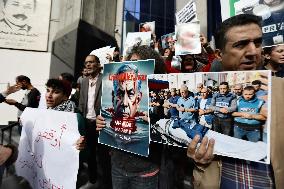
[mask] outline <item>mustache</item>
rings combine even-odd
[[[12,16],[16,18],[16,19],[21,18],[23,20],[27,19],[28,17],[26,15],[22,14],[16,14]]]

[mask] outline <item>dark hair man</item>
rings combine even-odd
[[[29,77],[22,75],[20,75],[16,77],[16,84],[19,89],[26,90],[25,94],[21,102],[20,103],[13,99],[6,99],[5,101],[7,104],[16,106],[18,109],[18,118],[19,118],[26,107],[36,108],[39,106],[40,96],[41,95],[39,91],[31,84],[30,78],[27,78]],[[18,129],[20,129],[19,131],[20,133],[21,128]]]
[[[214,113],[213,126],[213,130],[223,134],[231,136],[232,135],[233,127],[233,120],[231,114],[233,112],[236,110],[236,96],[229,92],[229,86],[227,82],[221,82],[219,86],[219,93],[214,94],[212,98],[210,108]]]
[[[254,87],[250,86],[246,86],[243,91],[242,96],[237,102],[237,111],[233,112],[232,116],[234,116],[234,137],[242,139],[241,138],[245,136],[246,136],[249,141],[256,142],[260,140],[261,138],[261,133],[263,122],[261,122],[266,120],[266,116],[264,111],[262,107],[264,103],[264,101],[260,99],[258,99],[255,95],[255,91]]]
[[[230,158],[222,157],[222,165],[216,161],[212,161],[214,156],[213,155],[214,141],[212,138],[208,143],[208,138],[204,138],[200,146],[196,149],[200,137],[196,137],[189,145],[187,155],[192,158],[197,162],[203,164],[207,164],[201,172],[196,169],[194,175],[198,174],[201,176],[194,179],[195,188],[199,189],[204,188],[233,188],[274,188],[274,184],[272,175],[273,171],[271,166],[259,163],[252,162],[248,163],[246,161]],[[261,46],[262,32],[259,17],[252,15],[242,14],[229,18],[222,23],[216,37],[216,42],[217,46],[220,50],[220,57],[222,62],[223,70],[256,70],[261,64]],[[274,174],[277,185],[280,189],[283,185],[283,170],[279,168],[284,165],[276,149],[283,152],[283,142],[281,143],[281,137],[273,137],[272,143],[272,165],[274,165],[279,169]],[[281,128],[274,121],[274,126],[272,122],[271,131],[276,135],[282,135],[279,132],[275,133],[272,130]],[[281,102],[280,95],[275,93],[275,97],[280,99],[273,99]],[[279,102],[273,107],[280,109],[278,106]],[[281,123],[280,119],[284,118],[277,118],[279,123]],[[274,81],[278,83],[284,83],[276,80]],[[273,140],[278,140],[278,142],[274,142]],[[210,174],[208,171],[210,168]],[[209,180],[205,178],[211,178]],[[282,147],[281,150],[280,143]]]

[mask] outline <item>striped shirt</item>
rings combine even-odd
[[[231,158],[223,158],[222,161],[222,170],[221,185],[220,189],[274,189],[274,184],[272,167],[273,166],[260,163],[252,162]]]

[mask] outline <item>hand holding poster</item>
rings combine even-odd
[[[193,54],[197,54],[201,53],[200,31],[200,25],[197,21],[196,23],[187,23],[176,25],[175,31],[176,35],[176,41],[177,39],[175,46],[175,56],[180,55]]]
[[[21,117],[21,122],[23,126],[19,146],[19,154],[16,163],[16,171],[17,175],[24,177],[34,189],[48,188],[67,189],[75,189],[76,187],[77,174],[79,165],[79,151],[75,149],[74,145],[79,137],[77,115],[73,113],[49,110],[26,108]],[[66,161],[66,157],[68,157],[68,161]]]
[[[151,127],[151,140],[159,142],[184,147],[188,145],[196,135],[200,135],[200,142],[204,136],[215,139],[214,154],[227,156],[270,164],[269,136],[267,141],[262,137],[262,133],[270,135],[270,114],[271,94],[269,85],[271,80],[270,71],[255,71],[253,72],[233,72],[209,73],[177,74],[159,75],[163,82],[168,82],[168,87],[159,85],[160,81],[153,82],[158,75],[152,75],[147,78],[153,83],[149,88],[153,95],[149,98],[150,104],[159,102],[160,106],[156,107],[156,110],[149,106],[149,111]],[[170,89],[171,95],[161,99],[159,94]],[[177,90],[181,91],[178,96]]]
[[[154,60],[145,60],[143,61],[135,61],[118,63],[106,64],[104,68],[102,88],[102,103],[101,115],[105,118],[106,126],[100,133],[99,142],[117,148],[130,152],[145,156],[148,156],[149,136],[149,124],[147,110],[148,110],[147,87],[147,75],[153,73],[154,69]]]

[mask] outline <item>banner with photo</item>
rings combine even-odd
[[[139,24],[139,32],[151,32],[151,34],[155,34],[155,21],[151,21],[153,22],[146,22]]]
[[[196,6],[195,0],[190,0],[182,9],[175,14],[176,18],[176,24],[192,22],[194,22],[198,21],[197,17]]]
[[[101,103],[102,101],[101,115],[105,118],[106,126],[100,133],[99,138],[99,142],[110,146],[116,148],[143,156],[148,156],[149,146],[149,132],[148,105],[148,100],[147,96],[148,92],[147,81],[147,75],[154,73],[154,60],[142,60],[140,61],[136,61],[117,63],[105,64],[104,67],[102,85],[102,96]]]
[[[172,47],[175,43],[175,33],[173,33],[175,32],[171,33],[161,36],[161,41],[162,47],[163,49],[168,48],[172,48]]]
[[[240,14],[253,14],[262,17],[263,46],[271,46],[284,43],[284,0],[253,0],[249,1],[245,0],[221,0],[222,21],[232,16]]]
[[[4,48],[8,48],[28,50],[43,51],[47,51],[48,38],[49,30],[49,25],[51,5],[51,0],[42,1],[30,0],[21,0],[14,1],[10,0],[0,1],[0,7],[1,11],[0,16],[0,47]]]
[[[200,32],[200,26],[199,22],[193,22],[191,23],[185,23],[176,25],[175,28],[176,39],[175,48],[175,53],[176,57],[177,55],[196,54],[200,54],[201,52]]]
[[[79,152],[75,147],[76,142],[79,137],[77,115],[74,113],[51,110],[31,108],[26,108],[20,119],[23,126],[19,146],[19,151],[18,158],[15,164],[17,175],[25,178],[29,183],[31,187],[35,189],[46,188],[56,188],[61,189],[65,188],[72,189],[76,188],[77,175],[79,166]],[[66,159],[68,156],[68,162]]]
[[[128,35],[127,36],[124,45],[123,56],[125,56],[132,50],[133,46],[138,45],[146,45],[150,46],[151,40],[151,32],[130,32],[126,34]]]
[[[177,74],[161,74],[148,76],[149,94],[149,113],[151,129],[151,139],[152,141],[186,148],[193,138],[197,135],[201,136],[200,141],[204,136],[215,139],[214,154],[220,155],[264,163],[270,164],[270,140],[271,80],[271,71],[243,71],[241,72],[183,73]]]

